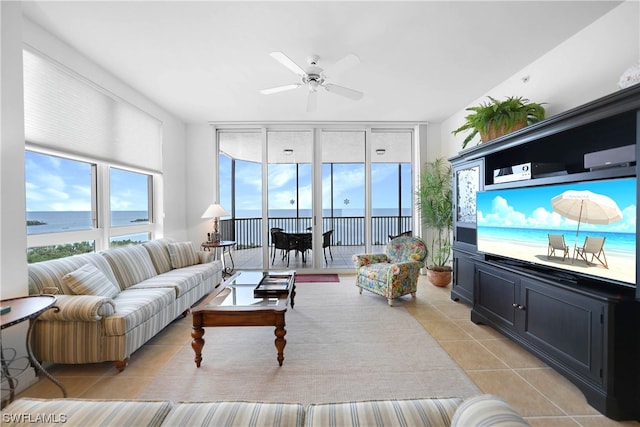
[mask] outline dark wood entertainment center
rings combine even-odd
[[[477,250],[476,206],[475,196],[478,191],[639,176],[637,162],[609,167],[585,169],[584,154],[634,145],[638,159],[640,136],[640,85],[635,85],[481,145],[463,151],[451,159],[454,188],[454,234],[453,261],[454,275],[451,298],[472,304],[471,321],[489,325],[531,352],[562,374],[578,387],[592,406],[611,419],[640,419],[640,289],[637,285],[640,273],[636,267],[635,286],[576,274],[570,281],[553,269],[513,262],[507,258],[482,253]],[[527,163],[562,164],[567,173],[551,174],[518,181],[494,183],[494,170]],[[636,218],[639,206],[636,193]]]

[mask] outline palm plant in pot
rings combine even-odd
[[[430,282],[437,286],[446,286],[451,282],[452,274],[452,269],[449,262],[451,254],[451,233],[453,225],[453,201],[451,165],[441,157],[432,162],[426,163],[420,177],[420,183],[417,191],[418,209],[421,216],[422,224],[432,232],[431,239],[428,244],[429,250],[427,265],[427,275]]]
[[[478,106],[467,108],[466,111],[472,111],[472,114],[466,115],[464,124],[451,132],[455,135],[464,131],[471,131],[463,141],[462,148],[466,148],[467,144],[480,132],[482,142],[486,142],[490,140],[524,127],[530,124],[543,120],[545,117],[545,108],[540,104],[534,103],[522,97],[508,97],[503,101],[499,101],[489,96],[489,102],[482,103]]]

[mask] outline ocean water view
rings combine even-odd
[[[27,222],[38,222],[38,225],[27,225],[27,234],[41,234],[66,231],[85,230],[92,228],[91,211],[28,211],[26,217]],[[111,214],[111,226],[120,226],[131,225],[137,222],[148,222],[148,211],[113,211]]]

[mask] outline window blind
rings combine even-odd
[[[24,72],[25,135],[28,143],[93,158],[146,169],[152,171],[161,172],[162,168],[161,132],[163,123],[147,113],[101,88],[61,65],[28,50],[23,50]]]

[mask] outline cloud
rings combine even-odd
[[[531,213],[520,212],[508,203],[506,199],[500,196],[496,196],[491,202],[491,206],[489,212],[477,211],[477,221],[478,225],[490,227],[531,228],[567,230],[575,230],[578,226],[578,221],[569,219],[555,212],[549,211],[542,207],[535,208]],[[622,220],[609,225],[602,225],[590,224],[583,222],[580,223],[580,230],[585,231],[592,230],[631,233],[636,231],[636,209],[635,205],[631,205],[622,210],[623,216]]]

